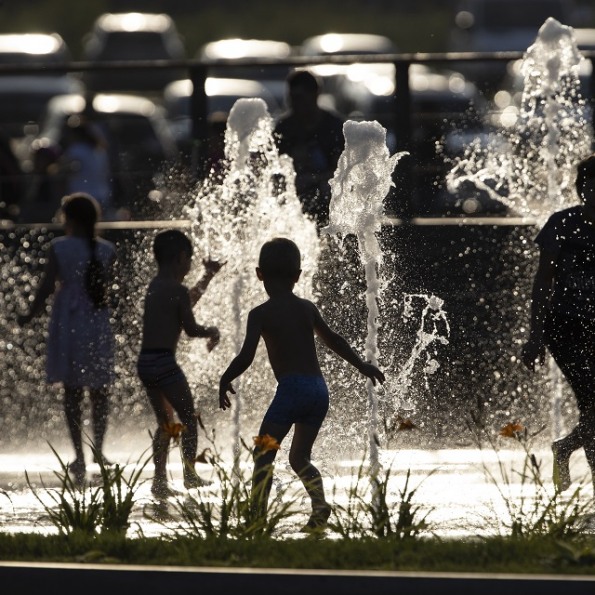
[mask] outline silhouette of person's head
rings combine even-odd
[[[313,74],[306,70],[297,70],[290,73],[287,79],[288,95],[289,108],[298,116],[308,117],[318,110],[318,97],[320,90],[320,84],[318,78]]]

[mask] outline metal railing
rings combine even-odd
[[[206,90],[206,82],[211,68],[221,69],[243,67],[301,67],[327,64],[344,65],[355,64],[392,64],[395,68],[395,91],[391,99],[392,113],[392,128],[395,134],[395,151],[406,151],[410,149],[413,137],[412,94],[410,83],[410,67],[414,64],[449,66],[454,70],[453,64],[476,62],[510,62],[523,58],[524,52],[471,53],[448,52],[444,53],[370,54],[356,55],[294,56],[282,60],[256,59],[181,60],[177,61],[155,60],[127,60],[103,62],[74,61],[61,64],[34,64],[20,65],[0,64],[0,75],[55,73],[77,73],[134,70],[185,70],[192,83],[193,92],[190,104],[190,114],[192,122],[192,138],[195,155],[192,162],[199,164],[205,162],[208,136],[208,102]],[[410,159],[399,164],[399,183],[408,196],[414,183]],[[593,63],[593,69],[590,84],[590,98],[595,101],[595,51],[583,51],[583,55]],[[404,218],[413,217],[413,212],[406,204],[401,213]]]

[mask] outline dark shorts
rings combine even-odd
[[[289,375],[280,379],[275,396],[264,417],[264,421],[285,425],[299,423],[320,427],[328,411],[329,405],[329,395],[327,386],[322,376],[304,375]]]
[[[169,350],[164,349],[146,350],[141,351],[137,364],[137,369],[138,375],[141,381],[146,388],[161,388],[185,380],[185,376],[182,370],[178,365],[175,359],[175,355]]]

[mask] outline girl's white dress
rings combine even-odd
[[[51,244],[57,260],[59,285],[56,290],[50,318],[47,346],[46,372],[48,383],[61,382],[70,387],[102,388],[114,380],[114,342],[110,319],[109,308],[96,309],[88,296],[85,286],[85,273],[90,261],[90,242],[85,238],[73,236],[64,236],[53,240]],[[114,245],[99,237],[95,244],[96,257],[106,265],[114,263],[116,254]]]

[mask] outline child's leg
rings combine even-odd
[[[196,483],[196,474],[194,470],[197,451],[197,421],[192,394],[186,378],[183,375],[179,381],[162,387],[163,394],[177,415],[180,421],[185,427],[185,429],[181,436],[184,477],[186,484],[192,484]]]
[[[81,430],[82,406],[83,392],[83,388],[64,386],[64,406],[65,414],[69,431],[73,444],[75,452],[75,463],[79,466],[84,466],[84,457]]]
[[[319,471],[311,462],[311,451],[319,430],[318,426],[311,425],[300,423],[296,423],[292,442],[289,455],[289,461],[292,468],[300,478],[311,499],[313,510],[324,508],[328,508],[324,493],[322,478]]]
[[[254,467],[252,481],[252,497],[260,515],[265,516],[269,497],[272,484],[272,467],[278,451],[275,449],[264,451],[258,445],[253,451]],[[291,424],[283,424],[275,423],[263,420],[258,434],[262,436],[267,434],[275,439],[280,444],[291,428]]]
[[[164,428],[165,425],[173,422],[173,410],[160,389],[155,387],[147,388],[147,394],[155,414],[157,423],[157,427],[152,441],[154,467],[153,492],[165,491],[167,486],[167,475],[166,471],[167,455],[170,439],[170,435]]]
[[[90,397],[92,405],[92,417],[94,433],[94,445],[97,455],[103,458],[103,444],[106,431],[109,409],[109,405],[108,390],[106,386],[99,389],[90,389]]]

